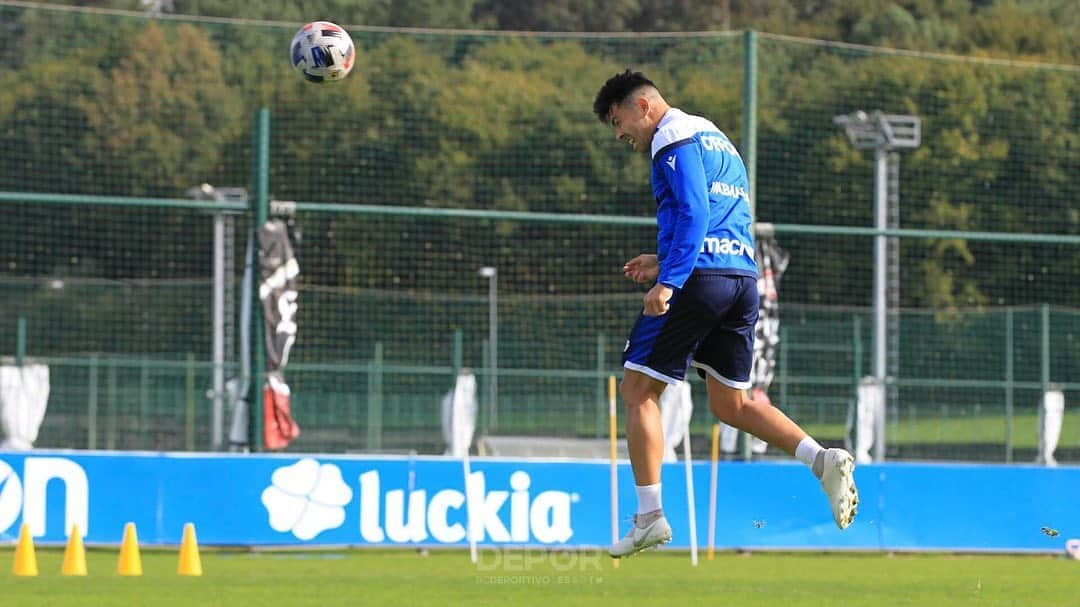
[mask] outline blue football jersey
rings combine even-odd
[[[747,173],[740,155],[727,137],[710,120],[671,108],[660,121],[651,146],[653,191],[657,204],[657,253],[660,264],[659,282],[673,288],[681,288],[694,269],[718,270],[729,274],[756,277],[757,273],[752,235]]]

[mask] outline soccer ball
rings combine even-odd
[[[319,83],[343,80],[352,69],[355,56],[355,47],[349,34],[342,27],[327,21],[316,21],[304,25],[295,35],[291,44],[291,63],[308,81]]]

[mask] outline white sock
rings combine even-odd
[[[819,443],[810,436],[806,436],[797,446],[795,452],[795,457],[811,468],[816,458],[823,448]]]
[[[646,514],[661,509],[661,483],[642,486],[635,486],[638,504],[637,514]]]

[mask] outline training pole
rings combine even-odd
[[[466,446],[462,460],[464,480],[467,527],[471,562],[475,565],[478,561],[477,546],[477,534],[474,528],[475,521],[472,504],[471,475],[471,465],[469,451],[469,445]],[[460,404],[457,397],[456,385],[451,404],[451,418],[455,423],[462,418],[459,412]]]
[[[610,446],[610,499],[611,521],[611,531],[612,545],[618,541],[618,490],[617,467],[617,424],[616,401],[616,377],[612,374],[608,379],[608,411]],[[613,567],[618,568],[620,560],[612,558]]]
[[[462,460],[465,483],[465,500],[467,524],[467,533],[469,541],[470,557],[472,563],[476,564],[478,560],[477,549],[477,540],[474,531],[474,520],[470,495],[471,475],[470,458],[467,450]]]
[[[713,560],[714,556],[717,501],[718,467],[718,455],[719,449],[720,427],[720,423],[715,423],[712,428],[711,461],[709,507],[707,560]]]
[[[696,527],[696,513],[694,497],[694,488],[691,451],[690,443],[691,437],[690,432],[689,419],[687,419],[684,433],[683,446],[686,477],[687,495],[690,539],[691,551],[691,564],[696,567],[698,563],[698,551]]]

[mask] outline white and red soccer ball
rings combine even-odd
[[[338,81],[344,79],[353,68],[355,57],[355,49],[352,39],[342,27],[327,21],[316,21],[304,25],[295,35],[290,46],[291,63],[308,81],[319,83]]]

